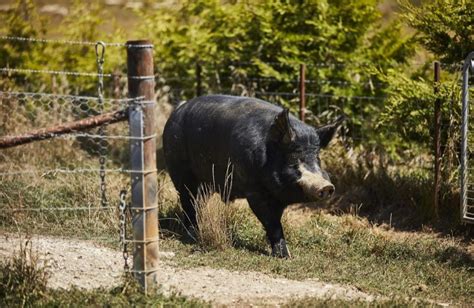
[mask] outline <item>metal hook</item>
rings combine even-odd
[[[105,53],[106,45],[103,41],[98,41],[95,46],[95,50],[97,61],[98,63],[103,64],[104,62],[104,57]]]

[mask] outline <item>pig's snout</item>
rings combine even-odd
[[[298,183],[301,187],[306,195],[312,200],[325,199],[330,198],[333,194],[335,190],[334,185],[327,180],[320,174],[311,172],[312,171],[307,170],[304,166],[300,166],[299,169],[301,173],[301,177],[298,181]]]
[[[330,184],[321,188],[317,191],[317,195],[320,199],[324,199],[329,198],[331,197],[335,190],[335,189],[334,185]]]

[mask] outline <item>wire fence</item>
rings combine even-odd
[[[301,107],[301,73],[298,75],[298,66],[278,63],[265,63],[273,66],[277,71],[281,66],[285,71],[284,78],[266,77],[260,76],[258,70],[254,70],[255,64],[251,62],[231,62],[228,66],[207,68],[204,73],[198,62],[196,66],[196,77],[157,74],[158,85],[169,98],[172,104],[177,104],[198,95],[207,94],[227,94],[231,95],[255,97],[289,108],[294,114],[304,114],[305,121],[316,126],[321,126],[344,114],[348,119],[342,130],[342,135],[346,142],[355,142],[359,144],[366,142],[374,144],[376,140],[371,140],[369,134],[377,129],[376,117],[387,98],[375,89],[384,84],[371,78],[364,78],[359,76],[356,80],[340,80],[325,78],[316,78],[317,72],[312,71],[304,79],[304,91],[305,106]],[[344,63],[318,63],[308,67],[315,69],[335,70],[348,65]],[[343,93],[355,93],[344,89],[355,85],[360,88],[360,93],[369,93],[359,95]],[[243,69],[247,73],[239,73],[239,69]],[[379,108],[373,108],[376,104]]]
[[[127,123],[121,122],[110,125],[84,130],[75,130],[59,134],[43,131],[44,140],[0,150],[0,227],[8,229],[40,230],[77,236],[76,232],[79,228],[87,238],[112,239],[119,233],[118,212],[119,192],[129,186],[131,173],[129,145],[137,137],[130,137]],[[16,83],[13,90],[10,84],[0,89],[0,139],[13,138],[41,128],[57,126],[106,113],[116,112],[137,104],[145,106],[156,102],[136,98],[132,99],[126,98],[127,92],[123,78],[135,80],[151,80],[156,78],[161,94],[174,104],[200,94],[217,93],[257,97],[289,108],[297,114],[300,100],[298,66],[278,63],[266,63],[289,73],[282,79],[251,75],[235,75],[235,69],[255,65],[250,62],[230,62],[228,72],[208,72],[191,77],[174,76],[163,74],[144,76],[131,76],[119,71],[113,73],[98,69],[95,73],[42,68],[10,67],[0,68],[4,79],[39,75],[89,78],[98,86],[86,93],[66,88],[61,89],[61,93],[46,93],[40,85],[34,92],[27,82]],[[381,108],[387,99],[376,89],[385,85],[382,81],[374,80],[369,76],[358,76],[353,79],[317,78],[312,72],[304,82],[306,105],[304,112],[306,121],[317,126],[325,124],[342,114],[348,115],[349,120],[341,132],[345,143],[353,142],[364,145],[378,142],[374,137],[379,129],[376,114]],[[446,109],[451,113],[441,121],[443,159],[453,162],[457,148],[450,138],[455,137],[457,103],[454,97]],[[57,40],[4,36],[0,36],[0,41],[18,42],[26,44],[65,44],[73,46],[97,46],[98,42],[85,42],[70,40]],[[337,63],[315,63],[311,69],[337,70],[355,64]],[[100,47],[129,48],[130,44],[100,42]],[[358,87],[360,95],[346,95],[344,89],[353,86]],[[442,68],[453,71],[460,70],[459,64],[441,64]],[[104,77],[111,80],[112,86],[99,89]],[[432,169],[432,160],[424,160],[424,168]],[[137,48],[150,48],[152,44],[133,45]],[[154,134],[144,138],[156,138]]]
[[[5,66],[0,69],[4,78],[0,83],[0,150],[0,231],[42,233],[114,242],[122,246],[125,271],[134,274],[146,291],[149,285],[154,285],[158,250],[158,210],[155,198],[148,191],[157,191],[156,163],[149,152],[155,148],[156,138],[154,115],[156,103],[150,81],[154,81],[152,57],[152,45],[145,41],[131,41],[126,44],[117,43],[68,41],[6,36],[0,36],[0,41],[13,41],[28,44],[66,44],[76,46],[94,46],[96,61],[96,72],[82,72],[57,69],[16,67]],[[31,82],[16,75],[25,76],[42,75],[93,78],[96,86],[92,88],[90,80],[80,94],[73,90],[63,86],[61,93],[47,93],[41,81]],[[127,74],[106,73],[104,69],[107,47],[127,47]],[[134,266],[130,268],[128,262],[129,257],[128,244],[133,244]],[[125,85],[116,81],[126,75],[131,98],[122,98],[128,96]],[[111,91],[105,87],[104,79],[108,77],[113,77],[114,87]],[[128,234],[127,230],[133,228],[133,234]]]
[[[420,97],[414,98],[411,104],[420,106],[418,112],[424,115],[419,128],[408,127],[403,130],[404,123],[401,117],[399,126],[395,128],[380,123],[381,116],[389,99],[393,99],[386,91],[388,83],[373,77],[370,70],[363,71],[371,65],[367,63],[314,63],[307,66],[307,72],[303,82],[299,65],[265,62],[279,73],[280,77],[261,76],[256,64],[252,62],[231,61],[227,65],[221,66],[210,63],[196,63],[194,68],[195,76],[177,76],[168,71],[156,74],[158,84],[162,91],[174,105],[198,95],[207,94],[225,94],[255,97],[288,107],[295,115],[303,113],[308,123],[317,126],[324,125],[343,113],[347,119],[341,133],[342,137],[347,145],[361,145],[367,148],[380,146],[382,139],[403,142],[402,139],[419,138],[430,153],[435,145],[435,132],[438,128],[441,132],[440,147],[444,169],[448,170],[444,176],[445,182],[454,183],[453,176],[457,176],[458,162],[455,155],[459,155],[458,142],[459,137],[460,101],[456,94],[461,83],[460,77],[457,81],[441,81],[454,89],[452,97],[447,97],[443,94],[435,93],[436,82],[426,79],[426,84],[434,89],[427,98]],[[454,76],[461,76],[462,60],[458,63],[440,63],[441,72]],[[424,155],[421,159],[411,160],[420,162],[419,167],[430,173],[434,168],[434,155]],[[442,114],[440,124],[435,123],[434,107],[437,96],[442,102]],[[302,82],[304,86],[305,105],[301,111],[301,86]],[[412,63],[428,71],[431,69],[426,62]],[[347,70],[339,75],[337,71]],[[406,135],[402,136],[403,131],[407,131]]]
[[[61,128],[70,123],[109,113],[119,112],[136,105],[144,106],[155,102],[146,101],[142,98],[126,98],[126,88],[124,83],[118,91],[108,90],[100,92],[98,88],[102,78],[116,77],[116,74],[98,72],[85,72],[17,67],[4,67],[0,69],[2,77],[0,84],[0,140],[5,141],[20,137],[42,136],[37,141],[14,147],[8,146],[0,150],[0,227],[7,231],[37,232],[119,243],[119,217],[118,212],[119,192],[130,188],[130,177],[133,171],[130,166],[129,143],[138,138],[129,136],[128,122],[119,122],[109,126],[107,121],[102,126],[85,129],[72,128],[65,133],[50,132],[49,127]],[[61,93],[48,93],[44,91],[45,87],[40,85],[34,90],[29,83],[17,82],[19,77],[32,78],[37,74],[53,76],[67,76],[91,78],[91,82],[97,84],[97,88],[80,95],[73,94],[74,89],[66,87],[61,89]],[[6,36],[0,36],[0,41],[13,41],[28,44],[66,44],[76,46],[97,46],[98,42],[69,41]],[[128,44],[101,42],[102,46],[130,48]],[[155,76],[128,76],[132,79],[151,79]],[[150,48],[149,44],[135,45],[139,48]],[[107,99],[103,94],[114,96]],[[156,135],[146,136],[153,139]]]
[[[123,122],[108,126],[106,131],[100,131],[100,128],[93,128],[86,131],[73,131],[60,135],[51,134],[44,140],[1,150],[0,155],[0,181],[1,225],[8,229],[13,226],[21,226],[22,231],[51,231],[51,226],[56,226],[54,233],[72,235],[81,223],[80,233],[88,234],[88,238],[103,237],[104,233],[116,238],[118,223],[112,223],[116,218],[119,191],[130,186],[129,181],[131,173],[127,153],[130,139],[127,123]],[[134,102],[128,99],[116,100],[105,100],[103,106],[99,106],[97,97],[90,97],[41,93],[2,92],[0,94],[2,114],[0,129],[0,138],[23,136],[34,130],[57,126],[99,114],[99,108],[104,113],[123,109]],[[73,214],[62,215],[53,213],[66,211]],[[76,223],[70,222],[77,219]]]

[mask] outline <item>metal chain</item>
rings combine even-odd
[[[95,48],[97,65],[98,73],[98,104],[100,113],[103,113],[104,109],[104,102],[103,93],[104,89],[103,76],[103,69],[105,50],[105,44],[102,42],[97,42]],[[106,184],[105,173],[107,149],[108,143],[106,139],[100,139],[98,143],[99,143],[99,158],[100,170],[99,174],[100,178],[101,205],[104,207],[108,207],[108,202],[106,192]],[[105,124],[99,127],[98,134],[103,137],[106,133],[106,129]]]
[[[120,229],[120,240],[122,248],[124,263],[124,270],[127,271],[129,270],[128,259],[129,257],[127,244],[126,223],[126,212],[127,208],[126,199],[126,190],[122,190],[120,193],[119,215]]]

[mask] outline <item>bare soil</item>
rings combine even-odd
[[[308,280],[298,281],[273,277],[257,272],[234,272],[222,269],[214,269],[207,267],[203,267],[187,269],[180,268],[173,264],[173,252],[163,252],[160,254],[162,271],[160,272],[161,290],[165,294],[173,292],[185,296],[208,301],[218,306],[251,305],[279,305],[291,299],[310,297],[325,299],[359,300],[372,301],[376,298],[352,287],[326,283],[315,280]],[[109,248],[103,247],[89,241],[43,236],[35,236],[30,239],[33,249],[48,268],[51,275],[49,282],[50,288],[62,288],[67,289],[73,287],[88,289],[103,288],[111,288],[120,284],[123,271],[123,260],[121,252]],[[8,234],[0,234],[0,258],[12,257],[19,248],[21,242],[26,240],[16,235]]]

